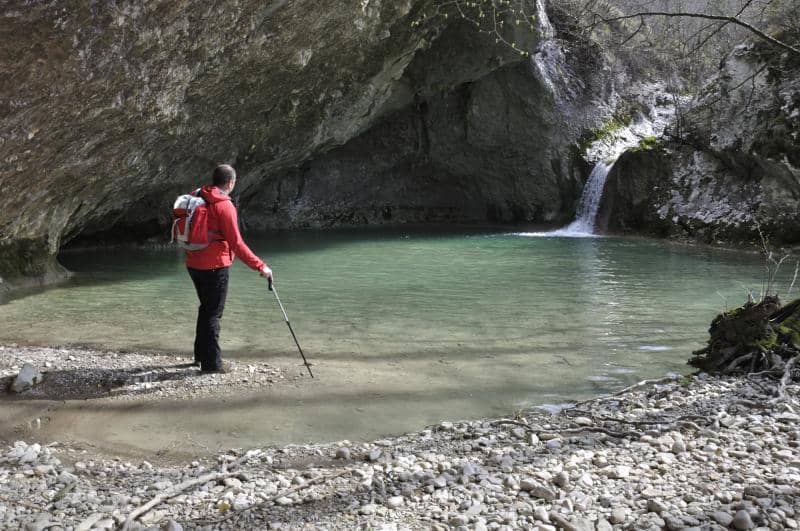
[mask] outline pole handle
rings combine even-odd
[[[273,282],[271,277],[269,278],[268,279],[268,287],[269,291],[273,291]]]

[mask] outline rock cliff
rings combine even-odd
[[[800,60],[786,54],[779,56],[765,45],[741,45],[727,58],[717,75],[680,115],[666,138],[624,153],[609,174],[599,221],[610,230],[632,232],[712,243],[741,243],[758,241],[758,225],[774,244],[800,244]]]
[[[74,241],[140,240],[165,234],[171,200],[205,179],[215,164],[228,161],[239,169],[238,202],[248,226],[263,228],[431,221],[555,221],[569,218],[586,173],[573,146],[584,130],[610,110],[603,102],[604,81],[565,63],[561,83],[570,83],[569,97],[558,101],[532,61],[457,17],[429,17],[424,24],[414,24],[435,6],[433,0],[292,1],[239,0],[222,6],[197,0],[124,4],[101,2],[6,2],[0,18],[0,156],[4,207],[0,212],[0,276],[7,284],[52,278],[62,273],[54,258],[61,247]],[[542,34],[531,27],[508,24],[504,34],[525,49],[536,50]]]

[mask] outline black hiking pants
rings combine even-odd
[[[220,321],[224,309],[227,293],[229,274],[229,267],[210,270],[200,270],[187,268],[190,276],[195,286],[200,303],[197,320],[194,347],[194,361],[200,363],[202,371],[222,369],[222,354],[219,344]]]

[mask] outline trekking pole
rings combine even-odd
[[[311,377],[314,378],[310,365],[306,359],[290,323],[288,317],[279,297],[277,290],[274,286],[271,277],[268,281],[268,289],[273,292],[281,310],[283,314],[285,321],[288,326],[292,336],[295,342],[300,353],[304,363]]]

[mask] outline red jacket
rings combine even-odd
[[[204,186],[201,190],[201,194],[208,205],[208,227],[212,241],[207,248],[196,251],[186,251],[186,265],[190,268],[202,270],[216,269],[231,266],[236,255],[249,267],[257,271],[266,264],[256,256],[244,242],[238,228],[238,218],[236,208],[230,200],[229,196],[218,188],[213,186]]]

